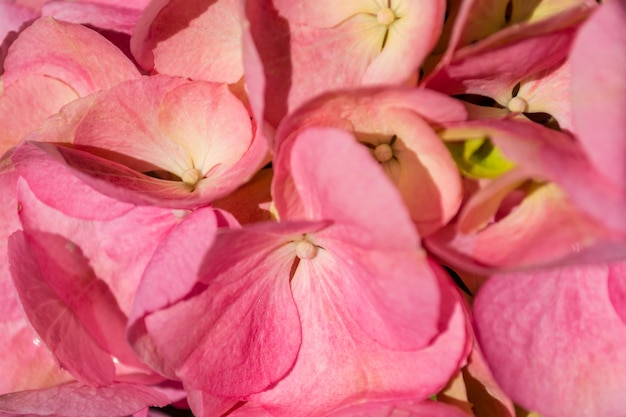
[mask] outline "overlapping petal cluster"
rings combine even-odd
[[[513,417],[528,410],[546,417],[621,417],[626,406],[626,203],[626,1],[384,0],[315,1],[305,0],[0,0],[0,339],[5,347],[0,356],[0,416],[78,417],[162,416],[159,406],[187,409],[197,417],[400,417]]]

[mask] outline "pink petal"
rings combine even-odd
[[[55,146],[47,144],[23,143],[14,153],[12,158],[21,177],[25,179],[39,200],[51,207],[73,217],[95,220],[103,220],[115,218],[132,210],[133,206],[104,196],[82,182],[66,164],[62,156]]]
[[[137,78],[139,74],[131,62],[115,46],[93,31],[82,26],[56,21],[50,18],[41,18],[23,31],[13,45],[5,63],[5,73],[3,77],[3,92],[0,96],[0,123],[5,127],[0,134],[0,153],[17,143],[25,135],[38,127],[50,115],[55,113],[65,104],[75,99],[112,86],[126,79]],[[16,111],[23,115],[18,118],[13,117]],[[40,100],[43,95],[47,100]]]
[[[252,143],[254,133],[247,110],[225,85],[202,82],[189,82],[183,79],[160,76],[154,76],[134,82],[125,83],[101,96],[76,128],[74,139],[74,144],[102,148],[99,153],[139,171],[165,170],[186,181],[189,172],[197,170],[198,182],[188,185],[182,181],[168,181],[147,179],[144,175],[125,175],[138,190],[141,186],[141,178],[158,194],[160,189],[165,198],[176,198],[180,200],[205,201],[227,194],[249,178],[255,172],[265,155],[265,148]],[[125,139],[132,132],[135,139],[131,144]],[[129,99],[134,103],[133,108],[128,107]]]
[[[96,301],[99,296],[110,297],[102,283],[98,282],[80,250],[73,243],[55,235],[16,232],[10,239],[9,256],[13,278],[27,317],[44,342],[51,350],[62,366],[67,369],[79,380],[92,386],[103,386],[112,383],[115,375],[115,370],[111,356],[101,348],[80,319],[87,315],[96,313],[101,307],[89,311],[89,303]]]
[[[572,119],[572,103],[570,95],[570,67],[569,60],[522,81],[517,97],[524,99],[527,103],[527,112],[532,113],[544,112],[549,114],[555,118],[563,131],[574,132],[575,130]]]
[[[260,59],[246,60],[246,64],[256,67],[252,82],[261,82],[257,65],[263,65],[266,104],[264,117],[275,127],[286,114],[316,95],[333,90],[344,89],[364,84],[403,84],[415,74],[423,58],[434,44],[441,27],[443,5],[440,1],[417,5],[410,2],[403,2],[393,6],[397,19],[391,25],[387,36],[387,27],[377,22],[376,14],[381,7],[370,3],[349,2],[337,9],[336,5],[329,9],[316,2],[314,8],[320,8],[311,16],[326,16],[320,19],[299,23],[308,18],[306,1],[293,6],[287,2],[268,2],[261,4],[246,3],[246,14],[249,20],[251,38],[244,38],[252,41]],[[338,24],[327,28],[328,22],[340,20]],[[350,60],[344,59],[349,52]],[[259,93],[258,88],[253,87],[254,91]]]
[[[60,368],[57,361],[49,350],[43,343],[24,315],[23,316],[18,319],[11,319],[3,318],[0,323],[1,341],[3,348],[0,354],[0,366],[3,371],[3,376],[0,382],[0,395],[12,392],[27,390],[47,388],[75,380],[70,373]],[[15,288],[12,288],[10,301],[14,303],[18,300]]]
[[[467,352],[464,313],[448,289],[442,288],[446,293],[441,325],[444,332],[427,348],[415,351],[404,351],[388,350],[377,344],[372,344],[370,338],[356,322],[344,306],[344,297],[317,279],[299,279],[294,282],[293,291],[303,328],[302,345],[295,365],[291,372],[273,388],[252,397],[250,401],[265,408],[270,415],[278,417],[322,416],[340,406],[366,399],[407,398],[423,400],[441,389],[458,369]],[[303,405],[301,397],[302,392],[308,393],[307,403]],[[304,278],[314,271],[300,271]]]
[[[528,274],[502,275],[492,277],[482,288],[475,302],[474,309],[479,339],[485,355],[498,382],[511,398],[527,409],[532,409],[547,417],[590,417],[594,416],[617,417],[622,415],[626,402],[621,389],[626,383],[626,326],[613,309],[607,289],[609,265],[595,265],[564,268]]]
[[[502,266],[526,266],[551,263],[572,256],[601,240],[620,242],[620,237],[606,229],[576,208],[556,186],[548,185],[536,190],[526,197],[510,214],[479,231],[465,242],[462,236],[458,242],[459,247],[470,250],[473,257],[483,264]],[[513,241],[510,236],[517,236]]]
[[[79,97],[71,87],[62,81],[41,75],[22,77],[19,82],[15,82],[5,87],[0,98],[0,122],[4,126],[0,133],[0,154],[16,145],[27,134],[38,127],[49,116],[57,112],[62,106]],[[17,111],[22,115],[18,118],[14,117]],[[42,96],[48,99],[41,100]]]
[[[472,134],[491,138],[502,150],[506,157],[522,166],[534,176],[550,180],[558,184],[576,205],[610,228],[622,233],[626,232],[626,218],[623,214],[626,209],[626,195],[614,184],[602,177],[589,162],[576,142],[569,135],[549,129],[534,123],[524,123],[508,120],[485,120],[466,123],[461,129],[467,128]]]
[[[192,289],[196,282],[196,274],[206,252],[213,245],[218,225],[218,219],[215,211],[209,208],[201,208],[185,216],[160,242],[142,275],[128,323],[128,339],[142,360],[156,370],[175,379],[174,371],[169,368],[165,369],[159,357],[155,355],[154,345],[146,331],[144,317],[160,309],[169,307],[186,296]]]
[[[225,414],[240,402],[237,399],[217,397],[203,391],[189,389],[187,400],[194,416],[202,416],[206,415],[211,416],[231,415],[231,413]]]
[[[131,41],[132,50],[138,61],[145,69],[153,69],[162,74],[176,75],[193,79],[229,83],[235,83],[243,76],[242,45],[241,39],[242,25],[241,9],[238,2],[231,0],[221,0],[212,2],[181,0],[152,2],[143,14],[138,23]]]
[[[609,274],[608,285],[610,298],[615,310],[625,323],[626,321],[626,266],[623,262],[609,265]]]
[[[136,78],[140,75],[131,61],[126,58],[122,52],[95,32],[80,25],[57,21],[49,16],[38,20],[22,33],[12,48],[5,64],[5,72],[3,81],[7,86],[28,75],[44,75],[61,81],[72,87],[80,97],[112,86],[125,80]]]
[[[103,2],[88,2],[60,0],[46,2],[41,11],[43,16],[51,16],[58,20],[80,24],[87,24],[99,28],[128,34],[130,35],[141,13],[140,9],[131,8],[126,5],[117,6]]]
[[[450,18],[443,32],[451,26],[449,39],[446,50],[431,74],[435,74],[441,69],[446,67],[453,58],[460,60],[468,56],[475,56],[491,50],[539,36],[543,36],[576,26],[590,14],[592,8],[598,5],[592,0],[567,0],[557,3],[553,1],[540,3],[533,9],[540,12],[538,16],[527,20],[524,16],[521,21],[504,28],[506,4],[503,0],[472,0],[459,2],[457,9],[450,10]],[[516,15],[518,9],[528,9],[528,5],[522,0],[517,0],[513,2]],[[427,75],[425,83],[431,78]],[[541,8],[544,12],[541,17]]]
[[[51,353],[43,344],[24,315],[9,269],[8,246],[9,235],[20,229],[20,222],[17,214],[18,206],[16,195],[16,185],[18,176],[7,158],[0,160],[0,343],[3,347],[0,355],[0,367],[3,371],[3,375],[0,381],[0,394],[27,389],[41,388],[69,381],[73,379],[70,374],[60,369]]]
[[[79,170],[76,175],[91,186],[108,195],[135,204],[161,205],[171,207],[195,207],[227,194],[251,178],[266,157],[267,145],[263,138],[256,137],[246,108],[224,85],[190,81],[164,76],[154,76],[122,84],[97,96],[75,102],[65,107],[60,115],[49,120],[31,139],[50,142],[71,141],[76,145],[73,149],[46,147],[61,162],[65,161]],[[152,172],[161,175],[164,171],[180,180],[162,179],[147,175]],[[129,134],[134,136],[134,141],[125,140]],[[128,105],[129,100],[134,103],[132,110]]]
[[[316,234],[315,238],[335,260],[329,265],[320,263],[320,273],[327,276],[330,284],[346,297],[345,303],[352,316],[372,338],[387,347],[402,349],[414,349],[425,345],[438,333],[437,324],[439,297],[436,281],[426,263],[410,218],[400,196],[384,175],[378,163],[372,158],[367,149],[354,141],[352,135],[335,129],[313,128],[302,132],[296,140],[290,154],[291,176],[307,218],[313,220],[332,219],[333,226]],[[424,308],[419,315],[419,320],[414,317],[416,305]],[[282,213],[278,207],[280,218],[290,219],[291,212]],[[371,227],[372,219],[376,219],[376,228]],[[331,272],[336,267],[341,273]]]
[[[97,276],[109,286],[123,312],[129,315],[141,276],[156,247],[172,226],[179,222],[179,218],[170,210],[151,207],[136,207],[113,218],[99,219],[83,219],[74,217],[43,204],[22,181],[18,187],[18,195],[21,206],[20,217],[24,230],[39,230],[64,236],[79,246],[88,259]],[[96,210],[104,211],[107,201],[106,197],[96,194],[91,202]],[[131,228],[133,233],[127,233]]]
[[[499,48],[453,60],[450,64],[434,75],[426,85],[429,88],[449,94],[478,94],[492,98],[505,107],[512,97],[512,91],[514,86],[523,79],[549,68],[561,62],[565,58],[575,32],[573,28],[563,30],[505,45]],[[523,61],[520,56],[526,57]]]
[[[338,127],[354,133],[358,141],[368,142],[371,146],[389,142],[393,135],[397,136],[392,147],[395,159],[381,163],[390,178],[398,187],[414,221],[422,235],[426,235],[448,222],[457,211],[461,198],[460,180],[457,169],[448,152],[429,124],[465,119],[466,114],[460,103],[428,90],[409,90],[401,88],[387,88],[325,95],[308,103],[284,121],[277,133],[277,147],[287,147],[278,153],[274,163],[278,167],[281,163],[281,154],[287,154],[297,133],[307,127],[316,126]],[[283,199],[291,198],[289,188],[283,190],[275,189],[274,193],[277,207],[283,210]],[[281,178],[288,172],[279,170],[276,174],[276,183],[283,183],[288,180]]]
[[[145,386],[120,383],[98,388],[74,382],[41,390],[23,391],[0,396],[0,410],[7,412],[26,414],[91,417],[125,416],[131,414],[148,406],[166,406],[169,402],[167,397],[150,388]]]
[[[195,292],[188,295],[186,299],[168,308],[149,315],[145,320],[146,328],[163,359],[189,387],[224,397],[243,397],[262,390],[275,383],[292,367],[300,345],[300,323],[289,285],[290,271],[296,255],[292,245],[285,244],[289,239],[321,226],[312,224],[282,225],[269,223],[256,225],[242,230],[230,230],[220,234],[209,252],[203,259],[198,274],[200,281]]]
[[[338,411],[329,414],[328,417],[428,417],[469,417],[466,413],[455,407],[443,403],[432,401],[421,402],[405,401],[397,401],[373,401],[347,407]]]
[[[626,195],[626,81],[623,75],[626,70],[626,33],[623,28],[626,23],[626,1],[618,0],[602,4],[583,26],[574,44],[571,55],[572,69],[572,103],[575,123],[580,141],[595,168]]]
[[[29,8],[7,2],[0,2],[0,42],[11,32],[17,32],[25,22],[26,22],[37,17],[37,13],[33,10]]]

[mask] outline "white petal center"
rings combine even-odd
[[[305,239],[297,242],[295,249],[297,257],[301,259],[311,259],[316,256],[318,251],[318,247],[311,242]]]
[[[527,111],[528,103],[521,97],[513,97],[509,102],[507,106],[510,111],[516,113],[522,113],[526,111]]]
[[[382,143],[382,144],[377,145],[374,151],[374,155],[379,162],[386,162],[390,160],[393,156],[393,151],[390,145],[386,143]]]
[[[390,25],[396,20],[396,16],[393,10],[387,7],[386,7],[379,10],[376,16],[379,24],[382,25],[386,26]]]

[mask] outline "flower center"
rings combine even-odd
[[[386,7],[379,10],[376,15],[378,23],[381,25],[388,26],[392,24],[396,19],[396,16],[394,12],[391,8]]]
[[[181,178],[184,183],[191,186],[195,186],[199,181],[202,177],[202,173],[199,169],[195,168],[190,168],[186,170],[182,174]]]
[[[393,151],[390,145],[386,143],[382,143],[382,144],[377,145],[375,149],[374,150],[374,155],[377,160],[382,163],[382,162],[386,162],[393,158]]]
[[[297,243],[295,248],[296,256],[300,259],[311,259],[316,257],[318,251],[318,247],[305,238]]]
[[[507,106],[510,111],[516,113],[522,113],[526,111],[527,111],[528,103],[522,98],[517,96],[512,98],[509,102]]]

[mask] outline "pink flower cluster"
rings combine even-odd
[[[535,411],[543,417],[625,417],[626,410],[626,0],[77,0],[0,0],[0,343],[0,416],[141,417],[164,415],[155,407],[190,408],[196,417],[513,417]]]

